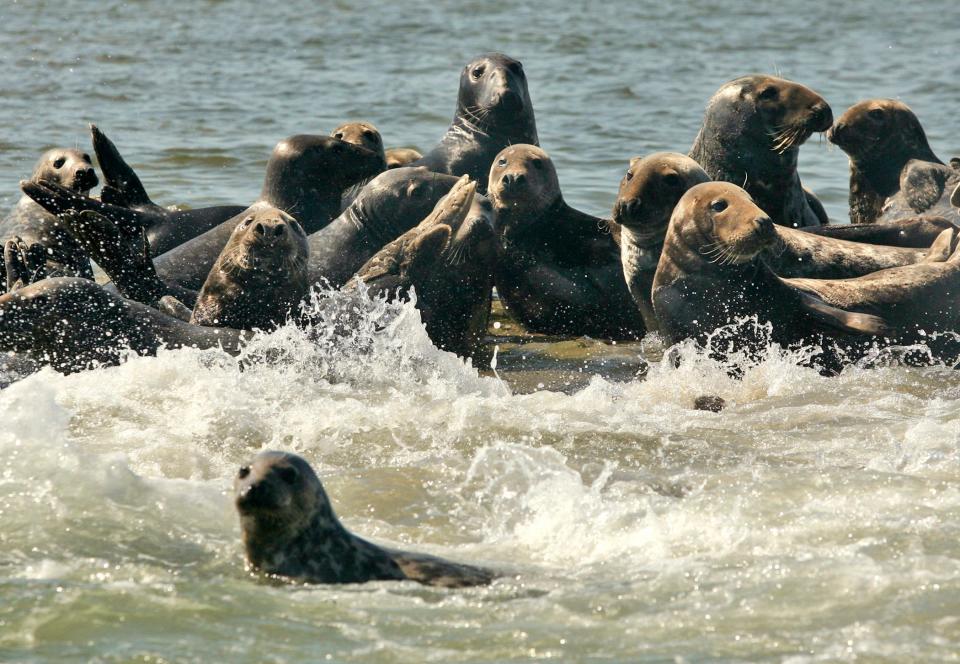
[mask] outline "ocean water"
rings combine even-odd
[[[218,352],[179,351],[66,377],[44,370],[0,393],[0,661],[496,662],[541,659],[584,662],[843,661],[960,661],[960,380],[952,368],[852,367],[834,379],[797,366],[797,356],[772,351],[738,381],[687,347],[677,370],[656,343],[609,345],[585,339],[526,343],[498,336],[495,357],[472,366],[432,347],[412,305],[369,304],[352,336],[315,342],[289,327],[255,340],[244,367]],[[661,150],[686,151],[696,133],[706,100],[722,82],[753,71],[778,73],[820,91],[838,113],[861,98],[895,96],[913,106],[941,158],[960,154],[956,60],[960,16],[952,3],[753,3],[734,8],[704,2],[380,3],[99,2],[33,0],[0,7],[0,184],[0,202],[10,207],[41,150],[56,145],[89,147],[86,123],[95,121],[119,146],[158,203],[200,205],[253,201],[272,145],[290,133],[327,133],[343,120],[372,120],[390,146],[431,147],[451,119],[460,67],[478,52],[500,49],[525,63],[543,147],[554,156],[568,202],[596,215],[609,211],[629,157]],[[489,588],[453,591],[402,584],[302,587],[268,584],[245,573],[230,486],[237,468],[261,448],[296,450],[315,465],[346,525],[374,541],[494,567],[504,575]],[[814,136],[801,151],[800,174],[838,222],[846,219],[846,157]],[[729,405],[720,415],[691,410],[694,397],[720,394]]]

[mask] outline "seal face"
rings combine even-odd
[[[824,99],[805,86],[783,79],[766,75],[750,75],[727,83],[719,89],[709,101],[702,126],[689,155],[700,164],[712,179],[742,185],[776,224],[794,227],[817,226],[827,222],[822,206],[811,194],[803,189],[797,170],[799,147],[815,132],[823,132],[830,128],[833,118],[831,109]]]
[[[623,272],[629,291],[641,314],[648,331],[656,331],[658,327],[651,300],[651,290],[671,215],[676,205],[689,188],[710,180],[709,175],[692,159],[682,154],[662,152],[632,159],[621,183],[613,210],[613,221],[621,227],[620,243]]]
[[[0,239],[4,242],[15,237],[28,246],[37,245],[44,247],[47,254],[44,266],[38,276],[80,276],[93,279],[93,273],[89,260],[56,215],[47,211],[25,194],[20,199],[15,207],[0,224]],[[73,149],[58,148],[49,150],[43,154],[37,163],[30,179],[30,183],[51,182],[72,192],[85,195],[99,183],[89,155]]]
[[[495,287],[510,313],[529,330],[546,334],[569,335],[587,335],[603,338],[638,338],[644,334],[643,321],[624,283],[619,250],[609,230],[609,222],[572,209],[562,198],[554,163],[544,151],[534,145],[513,145],[498,154],[489,173],[489,195],[497,214],[498,262]]]
[[[194,308],[191,322],[200,325],[246,329],[272,329],[286,320],[308,291],[307,268],[308,245],[304,231],[293,217],[275,208],[266,208],[247,215],[237,226],[203,285]]]
[[[352,534],[341,524],[317,475],[304,459],[294,454],[265,450],[241,468],[234,482],[235,504],[240,516],[242,535],[248,566],[253,570],[299,582],[339,584],[389,580],[413,580],[428,585],[461,587],[488,584],[494,576],[485,570],[418,554],[411,554],[384,549]]]
[[[479,57],[468,63],[461,73],[456,111],[453,121],[438,145],[415,164],[437,172],[460,176],[466,174],[478,183],[478,192],[486,193],[486,177],[495,156],[508,145],[521,143],[538,145],[538,139],[533,109],[522,63],[501,53],[490,53]]]
[[[373,124],[366,122],[353,122],[343,124],[332,131],[330,135],[334,138],[356,145],[363,147],[384,157],[384,148],[381,135],[379,131]]]
[[[479,351],[486,330],[490,307],[496,249],[494,230],[495,213],[489,200],[475,194],[476,184],[464,176],[437,205],[432,213],[417,226],[383,248],[357,272],[357,279],[365,283],[370,294],[376,296],[407,296],[413,288],[416,294],[416,303],[430,338],[438,348],[471,358]]]

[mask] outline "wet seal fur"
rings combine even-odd
[[[610,233],[608,222],[573,209],[563,199],[554,165],[547,153],[534,145],[513,145],[497,155],[489,175],[489,196],[497,212],[498,264],[495,278],[497,290],[511,315],[530,331],[556,335],[586,335],[599,338],[634,339],[642,337],[645,331],[642,319],[623,280],[619,249]]]
[[[795,228],[824,225],[828,220],[820,202],[802,187],[797,169],[799,148],[813,133],[827,131],[833,122],[832,110],[825,100],[807,87],[787,80],[767,75],[750,75],[725,83],[708,102],[703,124],[688,155],[699,163],[713,180],[730,182],[743,187],[776,224]]]
[[[89,259],[60,221],[57,215],[49,212],[27,195],[22,195],[15,207],[0,224],[0,241],[15,239],[28,247],[37,245],[46,251],[41,276],[77,276],[93,279],[93,272]],[[55,183],[72,193],[85,196],[99,183],[89,155],[77,150],[58,148],[46,151],[37,162],[29,182],[35,183],[46,181]]]
[[[230,328],[211,328],[188,324],[141,303],[123,299],[88,279],[62,277],[45,279],[0,296],[0,350],[27,354],[32,358],[43,361],[62,373],[71,373],[85,369],[95,364],[118,364],[129,351],[141,354],[155,354],[160,347],[219,348],[236,355],[247,334]]]
[[[960,173],[943,163],[933,152],[918,118],[906,104],[892,99],[872,99],[859,102],[845,111],[828,133],[828,138],[849,156],[850,170],[849,201],[851,223],[890,222],[920,214],[942,215],[951,213],[948,201],[950,190],[960,179]]]
[[[275,208],[264,208],[249,215],[237,226],[206,279],[197,299],[190,323],[207,326],[270,330],[283,323],[292,315],[309,288],[307,269],[308,245],[304,231],[293,217]]]
[[[479,193],[485,194],[487,190],[487,176],[496,155],[507,146],[515,144],[539,144],[533,108],[524,71],[521,62],[500,53],[491,53],[474,58],[461,72],[457,104],[454,119],[439,144],[412,165],[424,166],[433,171],[457,176],[468,175],[477,183]]]
[[[489,200],[475,193],[476,184],[464,175],[422,222],[383,248],[359,270],[350,287],[363,282],[371,296],[408,296],[412,289],[416,295],[416,303],[429,336],[437,347],[464,357],[474,357],[481,349],[489,317],[496,251],[494,228],[495,213]]]
[[[452,562],[424,554],[410,553],[383,548],[354,535],[341,524],[319,479],[307,461],[297,455],[274,451],[265,451],[241,468],[234,483],[235,504],[239,514],[247,565],[250,570],[301,583],[339,584],[410,580],[430,586],[458,588],[490,584],[495,574],[480,568]]]
[[[670,344],[690,338],[702,346],[708,346],[713,332],[754,316],[760,325],[771,323],[770,341],[786,347],[800,344],[822,346],[825,340],[835,340],[844,335],[871,337],[886,333],[888,328],[884,320],[874,315],[847,312],[788,285],[760,261],[761,252],[775,244],[777,237],[772,219],[758,207],[747,193],[735,185],[721,182],[711,182],[693,186],[681,199],[672,215],[653,286],[652,301],[662,332]],[[750,338],[748,330],[734,329],[732,339],[726,338],[714,352],[725,358],[730,351],[759,352],[757,345],[767,340]],[[817,359],[829,371],[837,370],[839,360],[825,351],[825,357]]]

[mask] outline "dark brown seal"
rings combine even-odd
[[[513,145],[498,154],[489,173],[489,194],[497,214],[498,254],[495,286],[509,313],[529,330],[547,334],[619,339],[642,337],[645,330],[642,318],[624,282],[619,249],[611,235],[606,221],[575,210],[564,202],[553,162],[543,150],[533,145]]]
[[[89,259],[67,231],[57,216],[47,211],[27,195],[22,195],[16,206],[0,224],[0,243],[15,237],[28,246],[37,244],[47,250],[43,272],[43,276],[80,276],[93,279],[93,274]],[[55,183],[76,194],[85,195],[99,183],[89,155],[76,150],[59,148],[46,151],[35,166],[30,182],[48,181]]]
[[[712,179],[734,183],[744,188],[776,224],[791,227],[817,226],[828,222],[821,204],[802,186],[797,169],[799,147],[814,133],[829,130],[833,119],[831,108],[824,99],[807,87],[787,80],[767,75],[750,75],[724,84],[709,101],[702,127],[688,155],[700,164]]]
[[[851,222],[855,224],[894,220],[928,211],[942,215],[946,202],[944,188],[946,179],[954,173],[933,152],[918,118],[906,104],[892,99],[872,99],[857,103],[845,111],[828,133],[828,139],[842,149],[849,157],[850,169],[849,201]],[[891,201],[900,192],[905,193],[900,209],[885,212]],[[912,172],[905,172],[910,162]]]
[[[0,351],[23,353],[64,373],[79,371],[100,364],[118,364],[131,352],[138,354],[154,354],[161,347],[221,348],[233,354],[238,353],[246,333],[228,328],[211,328],[188,324],[141,303],[123,299],[88,279],[63,277],[45,279],[0,296]]]
[[[297,455],[274,451],[264,451],[240,469],[234,484],[235,495],[248,567],[253,571],[302,583],[338,584],[411,580],[427,585],[454,588],[487,585],[495,576],[486,570],[425,555],[387,549],[362,539],[351,533],[341,524],[319,479],[307,461]]]
[[[293,217],[275,208],[264,208],[251,213],[237,226],[206,279],[197,299],[191,320],[193,324],[242,329],[272,329],[286,321],[306,295],[309,287],[307,273],[308,244],[303,229]]]
[[[349,143],[363,147],[373,152],[380,154],[386,162],[385,152],[381,135],[378,129],[373,124],[366,122],[359,121],[341,124],[330,133],[332,137]]]
[[[480,349],[486,331],[490,308],[496,250],[494,227],[495,214],[490,201],[475,192],[477,185],[464,175],[420,224],[384,247],[360,269],[351,285],[363,282],[372,296],[408,296],[413,289],[416,303],[429,336],[437,347],[465,357],[474,357]]]

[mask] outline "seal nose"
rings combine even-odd
[[[514,112],[521,110],[523,106],[522,98],[513,90],[507,89],[496,96],[496,105],[504,110]]]
[[[503,189],[507,191],[515,190],[522,186],[526,181],[526,176],[522,173],[517,174],[507,173],[502,177],[501,182]]]
[[[843,140],[844,135],[847,130],[847,125],[842,122],[838,122],[827,132],[827,137],[830,142],[837,143]]]
[[[77,170],[74,176],[74,181],[78,188],[83,189],[90,189],[94,187],[99,183],[93,167],[83,168]]]
[[[759,232],[765,235],[772,234],[774,229],[774,225],[772,220],[768,215],[763,215],[755,220]]]
[[[832,110],[828,104],[822,102],[814,105],[811,110],[811,123],[817,131],[825,131],[829,129],[833,122]]]
[[[636,217],[640,212],[642,205],[642,201],[639,199],[628,199],[626,200],[619,200],[617,203],[617,216],[621,218],[628,219]]]

